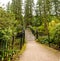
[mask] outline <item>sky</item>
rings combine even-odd
[[[1,7],[6,8],[6,6],[9,1],[12,2],[12,0],[0,0],[0,6],[3,6]],[[37,0],[34,0],[35,3]]]
[[[6,6],[9,1],[12,2],[12,0],[0,0],[0,6],[3,6],[1,7],[6,8]]]

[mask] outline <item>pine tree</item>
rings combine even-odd
[[[37,0],[36,9],[35,13],[36,11],[36,16],[39,16],[35,19],[39,18],[38,19],[37,23],[38,21],[39,23],[39,27],[42,23],[42,15],[43,9],[42,5],[43,7],[42,0]]]
[[[12,8],[12,11],[15,15],[15,17],[17,20],[21,20],[22,22],[22,0],[12,0],[12,6],[11,4]]]
[[[11,4],[10,6],[10,2],[8,2],[7,7],[7,12],[8,12],[12,11],[10,9]]]
[[[27,25],[31,24],[33,16],[33,3],[34,5],[33,0],[26,0],[25,3],[25,21],[26,25]]]
[[[48,16],[50,15],[50,5],[47,4],[49,4],[49,0],[45,0],[43,1],[44,5],[44,10],[43,15],[44,13],[43,17],[44,25],[46,34],[47,34],[49,42],[49,46],[50,46],[50,42],[51,40],[50,39],[49,28],[48,29],[49,24],[49,20]]]

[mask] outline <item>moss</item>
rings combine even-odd
[[[24,44],[24,45],[20,51],[20,55],[22,55],[26,48],[26,44]]]

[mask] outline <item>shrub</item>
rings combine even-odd
[[[41,36],[38,38],[38,42],[39,42],[43,44],[48,44],[48,40],[47,36]]]
[[[60,23],[58,24],[57,24],[55,28],[55,32],[53,37],[54,43],[58,45],[60,48]]]

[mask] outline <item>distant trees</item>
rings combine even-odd
[[[55,11],[55,15],[58,16],[58,0],[53,0],[54,7]]]
[[[7,7],[7,12],[11,12],[11,6],[10,2],[8,2]]]
[[[39,22],[40,20],[40,24],[38,23],[38,25],[40,25],[42,24],[42,17],[44,16],[44,12],[47,13],[45,15],[49,15],[48,16],[50,20],[50,16],[56,16],[58,19],[60,15],[59,10],[60,12],[59,5],[60,7],[59,2],[59,0],[37,0],[37,2],[36,6],[34,3],[34,0],[25,0],[23,4],[23,1],[21,0],[12,0],[11,9],[12,11],[15,15],[15,19],[20,20],[22,20],[19,22],[23,23],[23,14],[22,16],[24,10],[24,20],[26,24],[26,25],[31,24],[35,21],[33,21],[36,13],[36,16],[38,16],[37,20],[34,20],[38,22]],[[9,4],[8,2],[8,6],[9,8]],[[37,8],[34,8],[34,5],[35,5],[35,7]],[[19,2],[18,3],[18,1],[19,1]],[[35,12],[34,13],[34,11],[35,11]]]
[[[34,25],[40,26],[42,23],[42,0],[38,0],[37,2],[35,11],[36,15],[35,18],[36,16],[36,24]]]
[[[21,23],[22,21],[22,0],[12,0],[11,9],[14,14],[15,14],[15,18],[16,20],[20,20]]]
[[[25,17],[24,15],[25,19],[24,17],[26,25],[30,25],[29,24],[31,25],[33,20],[33,7],[34,1],[32,0],[25,0]]]

